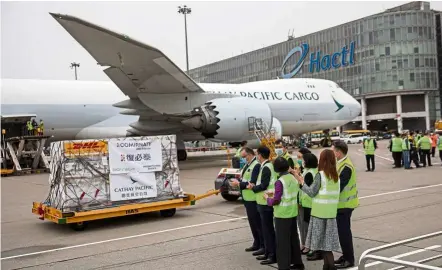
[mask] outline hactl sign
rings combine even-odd
[[[355,42],[351,42],[349,48],[346,44],[340,52],[336,52],[332,54],[321,56],[321,51],[314,52],[310,53],[309,61],[310,59],[309,69],[309,73],[318,72],[322,70],[336,69],[340,67],[350,66],[354,64]],[[284,59],[281,69],[281,73],[283,78],[292,78],[299,72],[303,65],[306,57],[309,51],[309,45],[305,43],[300,46],[293,48]],[[283,73],[288,63],[288,60],[298,52],[300,53],[300,58],[296,64],[292,67],[289,73]],[[347,55],[348,57],[348,63],[347,60]]]

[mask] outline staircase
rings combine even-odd
[[[249,127],[249,131],[250,133],[254,133],[255,135],[263,146],[265,146],[270,149],[270,155],[269,160],[272,160],[276,158],[275,147],[276,137],[276,133],[274,128],[270,128],[261,118],[249,117],[248,120]]]

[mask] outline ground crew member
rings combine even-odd
[[[38,124],[35,119],[32,119],[32,123],[34,134],[32,135],[36,135],[34,136],[38,135],[38,129],[37,131],[38,127]]]
[[[312,207],[310,224],[306,244],[310,249],[315,250],[322,251],[324,262],[323,269],[332,270],[337,269],[333,256],[333,251],[341,251],[339,241],[337,219],[338,204],[339,198],[339,179],[336,162],[336,158],[332,150],[326,149],[320,155],[318,169],[319,173],[315,177],[314,181],[310,187],[304,185],[305,181],[303,177],[297,172],[295,177],[302,186],[303,191],[312,197]]]
[[[429,132],[425,132],[425,134],[418,142],[418,148],[421,149],[422,153],[422,157],[423,167],[426,167],[428,160],[428,166],[432,166],[431,162],[431,158],[430,154],[431,146],[432,143],[430,138],[429,137]]]
[[[431,146],[432,146],[431,151],[431,155],[434,159],[437,145],[437,135],[433,133],[432,132],[430,138],[432,142]]]
[[[277,140],[275,143],[275,152],[277,155],[282,157],[288,161],[290,168],[294,169],[295,165],[293,159],[289,153],[288,154],[288,150],[286,146],[286,143],[281,140]]]
[[[232,159],[232,167],[237,169],[241,168],[241,152],[242,148],[246,146],[247,145],[247,141],[243,141],[237,149],[237,150],[234,157]]]
[[[402,139],[402,148],[403,160],[404,168],[407,169],[412,169],[410,165],[411,162],[410,157],[410,150],[411,150],[410,146],[410,142],[408,137],[407,134],[403,134]]]
[[[402,141],[398,132],[396,131],[394,134],[394,139],[393,137],[391,141],[389,146],[391,153],[392,151],[392,156],[394,160],[394,167],[392,168],[401,168],[402,152]]]
[[[438,138],[437,143],[439,152],[439,156],[441,161],[441,166],[442,164],[442,139],[440,135],[438,133]]]
[[[337,268],[340,269],[346,268],[354,266],[355,261],[351,227],[351,216],[353,211],[359,204],[358,193],[355,168],[349,157],[347,156],[348,150],[347,144],[343,141],[336,141],[332,147],[337,159],[337,169],[340,181],[340,191],[338,207],[338,212],[336,218],[338,228],[340,245],[341,245],[343,255],[337,260],[335,262]],[[396,139],[400,141],[400,137]]]
[[[375,169],[375,151],[377,148],[377,143],[375,139],[371,138],[370,133],[365,140],[364,138],[364,140],[363,145],[366,158],[366,164],[367,168],[366,172],[372,171],[372,173]],[[371,163],[371,168],[370,165],[370,161]]]
[[[288,161],[283,157],[280,156],[274,160],[274,169],[278,176],[278,180],[275,181],[275,191],[272,198],[266,192],[264,195],[268,205],[273,207],[275,222],[276,240],[277,244],[276,251],[278,267],[279,270],[286,270],[293,269],[304,270],[304,265],[302,261],[297,224],[298,209],[297,200],[299,189],[299,185],[293,175],[288,172],[290,168]]]
[[[409,141],[410,145],[410,160],[414,163],[416,168],[420,168],[421,167],[419,161],[419,157],[418,150],[415,143],[415,137],[413,132],[411,132],[410,135],[411,136]]]
[[[418,142],[422,137],[422,135],[420,131],[418,130],[416,130],[416,135],[414,143],[416,148],[418,152],[419,160],[420,163],[423,163],[423,155],[422,150],[418,148]]]
[[[40,122],[38,126],[39,130],[40,130],[39,135],[41,135],[41,137],[44,133],[44,123],[42,119],[40,119]]]
[[[246,209],[246,211],[250,227],[254,240],[254,241],[251,247],[245,249],[246,252],[254,252],[253,255],[256,256],[265,254],[263,236],[262,231],[262,227],[259,214],[258,212],[255,193],[251,190],[246,188],[250,183],[255,184],[259,173],[261,166],[255,156],[253,149],[247,147],[243,147],[241,154],[242,157],[246,159],[247,163],[242,169],[241,178],[241,182],[234,180],[231,183],[232,186],[240,186],[242,200]]]
[[[306,148],[303,148],[299,149],[299,150],[297,154],[297,161],[295,165],[295,167],[299,167],[300,168],[300,172],[303,173],[303,169],[304,169],[302,165],[303,155],[307,153],[311,153],[312,152],[308,149]]]
[[[259,212],[262,225],[262,231],[264,240],[265,254],[257,257],[257,260],[262,260],[261,264],[264,265],[272,264],[276,263],[276,244],[274,227],[273,216],[273,207],[268,206],[263,194],[266,190],[269,194],[274,191],[274,184],[276,176],[273,168],[273,164],[269,161],[270,151],[268,147],[262,146],[257,149],[257,158],[261,165],[260,172],[257,179],[256,186],[249,184],[248,188],[253,190],[256,194],[256,199],[258,211]]]
[[[27,121],[27,126],[28,136],[32,136],[33,134],[33,126],[31,121]]]

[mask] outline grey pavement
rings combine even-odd
[[[252,241],[242,202],[225,202],[221,196],[214,196],[198,201],[195,206],[178,210],[174,217],[164,218],[155,213],[111,219],[94,222],[83,232],[72,231],[69,227],[39,220],[31,211],[32,201],[43,201],[48,191],[48,174],[17,177],[5,177],[1,179],[2,211],[1,235],[2,269],[272,269],[277,266],[261,266],[251,254],[243,251]],[[357,258],[367,249],[442,230],[442,168],[439,156],[433,159],[434,167],[410,170],[392,169],[391,155],[386,148],[386,142],[381,141],[377,152],[375,172],[365,172],[365,160],[360,145],[351,145],[349,154],[357,168],[361,205],[354,212],[352,223],[355,250]],[[181,183],[187,192],[199,194],[213,188],[213,182],[220,168],[226,164],[225,156],[216,158],[192,159],[180,164]],[[442,254],[442,236],[392,248],[375,254],[415,261]],[[392,269],[394,265],[371,263],[367,269]],[[303,258],[307,269],[322,269],[322,262],[308,262]],[[428,263],[437,266],[442,266],[442,259]],[[18,255],[23,257],[12,258]]]

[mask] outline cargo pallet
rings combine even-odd
[[[217,195],[221,192],[218,190],[212,190],[200,195],[189,194],[185,193],[183,198],[173,199],[155,202],[131,204],[122,205],[114,207],[76,212],[62,212],[62,211],[38,202],[33,202],[32,213],[39,216],[39,219],[52,221],[57,224],[69,224],[74,230],[79,231],[84,230],[90,221],[140,214],[159,211],[161,216],[166,217],[171,217],[175,215],[177,208],[181,208],[193,205],[195,205],[196,201],[213,195]]]

